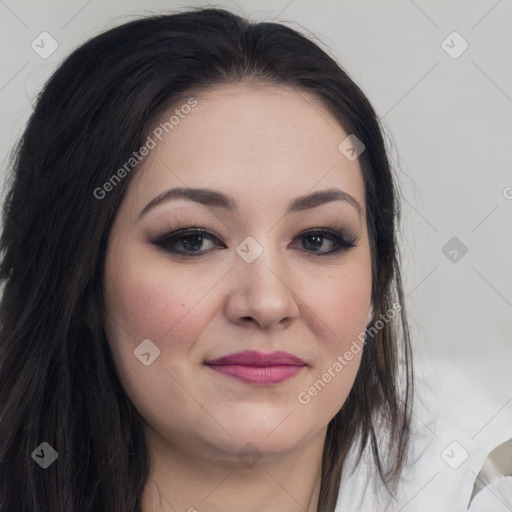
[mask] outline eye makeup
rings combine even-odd
[[[228,249],[217,234],[203,227],[195,224],[183,227],[168,228],[161,234],[151,239],[150,243],[162,250],[176,256],[193,258],[207,254],[216,249]],[[342,253],[356,246],[361,236],[355,234],[344,222],[339,222],[335,225],[309,228],[300,232],[291,240],[293,249],[303,250],[309,255],[316,257],[327,256]],[[326,241],[329,241],[329,247],[325,250]],[[210,248],[204,248],[205,243]],[[299,244],[295,244],[298,239]]]

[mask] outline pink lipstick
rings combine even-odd
[[[205,365],[218,372],[230,377],[252,384],[268,385],[282,382],[298,374],[303,367],[307,366],[303,360],[291,354],[280,351],[273,352],[268,354],[255,351],[243,351],[211,360],[205,362]]]

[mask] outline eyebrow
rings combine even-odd
[[[163,202],[175,199],[185,199],[199,203],[206,206],[220,208],[230,211],[235,211],[239,210],[239,203],[233,198],[220,192],[209,189],[197,188],[172,188],[162,193],[150,201],[140,212],[138,218],[142,217],[145,213]],[[362,215],[362,208],[358,201],[348,193],[338,189],[328,189],[297,197],[289,202],[286,208],[286,213],[297,212],[308,210],[329,202],[340,200],[348,203],[356,209],[360,218]]]

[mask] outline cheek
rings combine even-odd
[[[106,328],[110,346],[117,355],[117,359],[124,360],[125,365],[132,364],[133,351],[143,340],[149,339],[161,349],[162,363],[172,351],[172,356],[167,363],[172,366],[176,356],[188,355],[194,343],[210,319],[204,308],[209,302],[206,298],[219,278],[186,268],[180,269],[162,260],[162,256],[146,251],[135,251],[121,254],[114,252],[107,257],[105,287],[105,298],[107,314]]]
[[[159,339],[163,331],[172,328],[174,317],[178,315],[180,292],[174,288],[174,296],[169,293],[171,286],[166,287],[159,282],[157,273],[143,267],[136,270],[126,259],[122,260],[118,259],[114,265],[106,265],[106,285],[105,290],[106,306],[109,330],[116,332],[112,339],[116,344],[140,341],[147,338],[152,339]]]
[[[327,352],[331,353],[336,350],[342,350],[365,329],[371,300],[371,268],[369,260],[359,260],[354,258],[334,271],[325,271],[316,277],[313,284],[303,283],[301,287],[303,296],[310,309],[317,319],[316,325],[323,331],[324,335],[317,338],[327,342]]]
[[[164,409],[170,411],[183,408],[180,382],[188,382],[194,367],[182,364],[184,360],[190,361],[190,356],[194,341],[204,328],[205,316],[201,314],[201,296],[207,292],[207,286],[191,286],[190,277],[180,272],[172,272],[147,255],[142,259],[136,254],[117,255],[113,253],[106,259],[105,302],[107,312],[105,330],[118,375],[126,392],[143,417],[151,421],[157,421],[161,414],[165,416]],[[136,356],[134,352],[147,338],[161,351],[150,365],[146,366]]]
[[[310,322],[316,331],[318,357],[307,386],[303,388],[297,398],[300,404],[309,410],[315,408],[326,423],[341,408],[351,389],[359,367],[362,355],[364,336],[371,298],[371,267],[369,258],[347,258],[345,264],[319,275],[312,286],[307,287],[302,283],[303,295],[315,320]]]
[[[363,343],[370,299],[370,290],[347,282],[343,288],[328,289],[318,295],[315,312],[322,320],[317,322],[318,327],[317,336],[319,353],[306,384],[298,393],[297,398],[300,407],[305,407],[307,411],[314,411],[319,424],[326,425],[341,408],[346,400],[358,372],[364,347]]]

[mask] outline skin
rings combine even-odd
[[[142,512],[173,511],[316,512],[320,487],[321,459],[327,425],[342,406],[352,386],[360,363],[361,351],[306,405],[298,402],[298,393],[306,391],[343,355],[366,326],[371,296],[371,261],[366,222],[364,185],[358,160],[349,161],[337,148],[348,134],[315,96],[286,86],[239,83],[224,85],[193,95],[198,105],[151,151],[133,177],[115,221],[108,244],[105,272],[106,334],[124,390],[143,417],[152,470],[143,494]],[[204,365],[204,361],[244,350],[285,351],[302,358],[308,364],[295,376],[279,384],[256,385],[229,378]],[[139,212],[155,197],[172,187],[208,188],[228,194],[240,203],[240,210],[231,212],[183,199],[166,200],[138,218]],[[206,229],[219,240],[196,242],[201,256],[179,257],[151,243],[159,234],[196,225]],[[307,210],[285,214],[285,206],[295,197],[330,188],[342,189],[360,203],[362,216],[349,202],[335,200]],[[298,234],[310,228],[336,229],[340,219],[357,238],[356,247],[319,257],[336,246],[328,236],[313,245]],[[144,339],[150,339],[160,350],[160,356],[146,367],[133,353]],[[251,264],[242,259],[235,249],[250,235],[264,250]],[[261,457],[256,463],[245,463],[237,453],[249,442]],[[176,105],[162,116],[162,121],[172,115]],[[181,252],[191,245],[173,244]]]

